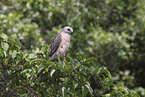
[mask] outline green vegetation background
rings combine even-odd
[[[63,96],[61,97],[74,96],[83,97],[87,96],[121,97],[134,97],[145,96],[145,58],[145,4],[144,0],[1,0],[0,3],[0,70],[0,96],[47,96]],[[70,49],[67,53],[67,62],[56,62],[58,61],[50,62],[48,56],[50,44],[53,37],[60,32],[63,27],[69,25],[74,29],[74,34],[71,39]]]

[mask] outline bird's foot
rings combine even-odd
[[[65,57],[64,56],[64,61],[66,61]]]

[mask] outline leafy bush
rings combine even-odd
[[[124,0],[120,1],[116,0],[70,0],[71,1],[65,0],[0,0],[0,31],[1,35],[0,60],[1,64],[2,64],[0,69],[2,76],[1,78],[2,82],[0,85],[5,86],[0,90],[4,93],[10,95],[18,95],[20,94],[25,95],[41,95],[44,93],[37,91],[40,89],[36,88],[34,80],[38,81],[38,84],[44,81],[40,76],[40,74],[44,76],[43,71],[49,73],[46,75],[50,75],[50,72],[54,69],[55,71],[53,75],[59,74],[58,66],[70,64],[72,70],[74,65],[75,64],[79,64],[84,66],[78,57],[80,56],[75,53],[82,54],[85,56],[83,62],[91,57],[95,57],[98,61],[94,61],[97,66],[93,65],[95,69],[104,66],[112,75],[110,82],[115,85],[113,86],[108,83],[108,87],[103,86],[102,87],[100,83],[96,88],[96,83],[93,77],[87,79],[93,91],[93,95],[98,96],[102,95],[107,96],[117,95],[114,93],[119,93],[120,89],[124,88],[125,93],[121,91],[122,95],[127,95],[135,91],[144,97],[144,90],[145,86],[144,79],[145,74],[144,71],[145,68],[144,63],[145,63],[144,56],[145,49],[144,44],[145,36],[145,20],[144,16],[145,4],[144,0],[136,0],[132,1]],[[69,51],[67,52],[67,56],[72,56],[67,58],[67,62],[59,63],[55,62],[51,64],[55,64],[46,71],[45,69],[50,62],[48,58],[49,48],[52,38],[66,25],[71,26],[74,30],[74,34],[71,38],[71,42]],[[102,74],[106,71],[102,71],[101,75],[94,75],[99,81],[103,80]],[[43,66],[44,62],[48,64],[42,68],[38,75],[38,68],[34,65]],[[15,90],[14,86],[19,86],[23,86],[23,90],[19,87]],[[20,83],[13,85],[11,83],[16,81]],[[12,75],[16,77],[9,78],[8,76],[12,74]],[[41,60],[37,63],[32,63],[36,60]],[[62,89],[69,91],[66,86]],[[3,76],[8,80],[4,82]],[[15,91],[19,88],[19,94]],[[87,66],[88,72],[91,67]],[[105,73],[105,78],[109,77]],[[36,75],[32,77],[31,73]],[[87,96],[90,95],[88,90]],[[21,73],[27,69],[29,69],[25,72]],[[17,78],[21,78],[19,82]],[[48,92],[46,88],[44,91]],[[82,92],[82,86],[80,90]],[[34,69],[37,73],[33,71]],[[29,86],[24,86],[26,84]],[[33,70],[30,69],[33,67]],[[129,72],[128,74],[125,72]],[[102,81],[102,85],[104,84]],[[61,94],[60,92],[57,94]],[[115,87],[117,88],[110,88]]]
[[[111,81],[111,75],[107,68],[103,66],[99,67],[96,63],[96,58],[90,58],[86,59],[83,55],[79,54],[77,55],[78,59],[67,58],[67,62],[63,61],[57,62],[50,62],[48,56],[48,46],[43,46],[39,52],[34,54],[33,52],[28,54],[25,54],[21,49],[20,51],[21,45],[18,41],[12,40],[5,34],[4,33],[0,33],[1,45],[0,51],[1,61],[1,67],[0,65],[1,70],[0,75],[1,73],[1,95],[4,96],[46,96],[44,95],[51,96],[85,96],[106,95],[138,95],[135,93],[129,93],[130,91],[129,89],[128,91],[121,87],[121,91],[115,88],[114,84]],[[113,92],[108,93],[108,90]],[[95,82],[95,86],[93,86],[94,84]]]

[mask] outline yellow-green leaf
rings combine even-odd
[[[7,51],[9,47],[8,43],[2,42],[1,45],[4,51]]]

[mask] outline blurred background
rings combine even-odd
[[[76,53],[80,53],[84,55],[88,58],[90,57],[94,57],[98,59],[98,64],[104,65],[108,68],[112,75],[113,82],[119,87],[123,86],[135,91],[141,95],[141,96],[145,96],[145,4],[144,0],[0,0],[0,31],[5,33],[11,38],[20,41],[23,46],[22,49],[25,52],[30,52],[35,51],[40,48],[46,45],[50,46],[50,44],[54,36],[61,31],[64,26],[70,26],[74,29],[74,33],[71,38],[71,42],[69,50],[66,55],[76,59]]]

